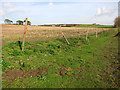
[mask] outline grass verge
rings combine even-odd
[[[3,88],[112,88],[118,88],[119,86],[120,79],[119,78],[119,63],[117,59],[118,55],[118,41],[117,37],[113,37],[113,35],[118,32],[114,30],[110,30],[98,35],[98,39],[93,35],[88,37],[89,41],[86,41],[84,37],[69,38],[70,45],[67,45],[64,39],[58,39],[53,41],[49,41],[47,42],[43,41],[39,43],[30,43],[26,42],[25,45],[25,50],[23,54],[21,50],[21,44],[23,44],[19,41],[15,43],[11,43],[8,45],[3,47],[2,56],[2,65],[3,65],[2,69],[3,75],[2,83]]]

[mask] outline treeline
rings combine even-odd
[[[46,25],[38,25],[41,26],[46,26],[59,27],[90,27],[95,28],[93,27],[100,28],[113,28],[115,26],[111,25],[102,25],[94,23],[92,24],[58,24]]]
[[[120,16],[119,16],[117,17],[116,17],[114,21],[114,25],[100,25],[95,23],[91,24],[59,24],[45,25],[37,25],[40,26],[52,26],[55,27],[53,26],[58,27],[76,27],[74,26],[79,27],[96,27],[100,28],[98,27],[103,28],[114,28],[112,27],[116,28],[120,28]],[[8,19],[6,19],[4,20],[5,24],[12,24],[23,25],[25,23],[25,19],[24,21],[20,20],[17,20],[16,23],[13,23],[13,21]],[[31,25],[31,22],[29,21],[27,21],[27,25]]]
[[[8,19],[6,19],[4,20],[5,24],[10,24],[23,25],[25,23],[25,19],[24,21],[20,20],[17,20],[16,23],[13,23],[13,21]],[[31,22],[29,21],[27,21],[27,25],[31,25]]]
[[[38,25],[41,26],[49,26],[62,27],[68,27],[77,26],[79,24],[54,24],[50,25]]]

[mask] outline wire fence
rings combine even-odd
[[[87,28],[71,27],[52,27],[36,26],[28,26],[28,32],[26,33],[26,37],[25,41],[28,42],[33,43],[43,41],[47,41],[63,38],[62,32],[63,34],[64,32],[64,34],[66,38],[82,36],[97,34],[96,35],[105,31],[110,30],[110,28]],[[17,40],[21,41],[23,40],[24,28],[24,26],[22,25],[2,25],[2,44],[3,46],[9,43],[19,41]]]

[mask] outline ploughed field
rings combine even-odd
[[[28,26],[28,31],[26,35],[26,41],[32,43],[30,42],[34,43],[32,42],[48,41],[62,38],[63,37],[61,33],[62,31],[68,39],[70,37],[82,36],[86,35],[87,29],[88,31],[88,33],[91,34],[95,34],[97,29],[98,32],[102,32],[111,29],[109,28],[90,28],[74,27],[53,27],[37,26]],[[9,43],[18,41],[19,40],[21,41],[23,37],[24,29],[24,25],[4,25],[3,23],[2,28],[2,44],[3,46]]]

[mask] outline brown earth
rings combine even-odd
[[[37,26],[28,26],[28,31],[26,35],[26,41],[31,42],[47,41],[52,40],[59,38],[62,38],[63,37],[61,33],[62,31],[68,39],[68,37],[70,37],[81,36],[86,35],[86,30],[89,30],[89,34],[95,34],[96,29],[99,32],[101,32],[105,30],[109,30],[109,28],[87,28],[71,27],[53,27]],[[24,31],[24,25],[4,25],[3,23],[2,28],[2,45],[5,45],[9,43],[19,41],[17,40],[22,40]]]
[[[26,71],[18,70],[10,71],[10,70],[3,74],[1,75],[4,77],[8,79],[9,80],[15,81],[16,78],[20,77],[24,78],[29,77],[35,77],[39,75],[42,75],[40,76],[44,75],[45,75],[45,74],[48,70],[50,68],[43,67],[45,68],[39,69],[37,67],[37,69]]]

